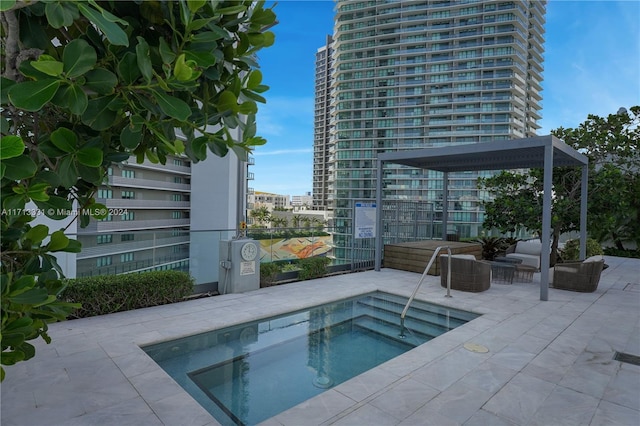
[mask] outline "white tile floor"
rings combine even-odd
[[[613,360],[615,350],[640,355],[640,260],[606,258],[610,267],[604,271],[597,292],[586,294],[550,289],[548,302],[539,301],[539,283],[494,284],[484,293],[453,292],[453,298],[446,298],[438,277],[428,277],[417,298],[476,312],[483,316],[264,422],[265,425],[557,425],[640,425],[640,367]],[[142,344],[148,344],[303,308],[379,289],[402,295],[411,294],[420,274],[384,269],[266,288],[251,293],[222,296],[50,325],[51,345],[38,341],[36,358],[7,368],[7,377],[1,387],[1,425],[212,425],[219,424],[138,348]],[[467,341],[488,347],[489,353],[473,353],[462,347]]]

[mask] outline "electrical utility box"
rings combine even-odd
[[[236,240],[221,240],[219,244],[219,273],[218,290],[219,294],[240,293],[260,289],[260,249],[259,245],[255,240],[247,239],[238,239]]]

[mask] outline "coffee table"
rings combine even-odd
[[[520,282],[531,283],[533,280],[533,274],[538,271],[536,268],[531,266],[517,264],[519,265],[515,265],[515,281]]]
[[[512,284],[517,265],[510,262],[490,261],[489,264],[491,265],[492,277],[492,281],[501,282]]]

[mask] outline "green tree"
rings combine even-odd
[[[147,1],[143,2],[51,1],[47,2],[3,0],[0,7],[2,13],[0,103],[2,110],[0,164],[2,206],[1,223],[2,366],[33,358],[36,350],[27,341],[42,336],[48,343],[47,322],[64,319],[75,306],[56,301],[62,289],[62,272],[52,253],[62,251],[79,252],[81,244],[66,237],[63,230],[50,231],[46,225],[33,225],[33,214],[24,208],[32,203],[51,219],[62,220],[77,207],[80,226],[86,226],[91,218],[104,218],[108,214],[105,206],[95,203],[94,193],[105,177],[107,168],[130,157],[164,164],[168,155],[186,155],[194,162],[205,160],[208,151],[223,157],[231,149],[242,158],[255,146],[266,142],[256,135],[255,113],[266,89],[254,54],[274,42],[274,34],[267,29],[275,23],[275,14],[260,1]]]
[[[271,219],[271,223],[273,227],[278,228],[286,228],[288,225],[288,221],[286,217],[276,216],[272,216]]]
[[[259,225],[266,227],[269,222],[270,222],[271,218],[271,214],[269,210],[266,206],[261,206],[250,211],[250,217],[254,219],[257,223]]]
[[[634,105],[629,112],[621,111],[604,118],[592,115],[576,129],[558,128],[551,133],[589,157],[589,170],[588,229],[590,235],[602,241],[611,240],[621,249],[624,240],[640,241],[640,205],[639,192],[640,154],[638,150],[640,143],[640,107]],[[479,186],[492,194],[493,200],[485,203],[485,217],[484,228],[496,228],[507,234],[523,228],[540,235],[541,230],[543,175],[542,169],[532,169],[525,175],[504,171],[492,177],[480,180]],[[557,258],[557,247],[561,233],[579,230],[581,170],[577,168],[556,168],[553,172],[552,241],[552,265]]]

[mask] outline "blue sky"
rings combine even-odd
[[[570,1],[550,0],[547,5],[542,119],[539,123],[542,127],[537,134],[543,135],[558,127],[576,127],[591,114],[603,116],[614,113],[622,106],[640,105],[640,1]],[[293,0],[280,0],[274,9],[280,23],[272,29],[276,35],[276,43],[260,52],[259,61],[264,78],[263,83],[271,87],[266,94],[267,104],[259,105],[258,122],[258,133],[267,139],[267,144],[254,150],[255,164],[251,169],[256,179],[250,184],[255,190],[288,195],[301,195],[312,190],[313,146],[314,63],[316,50],[325,44],[326,37],[333,29],[333,1]]]

